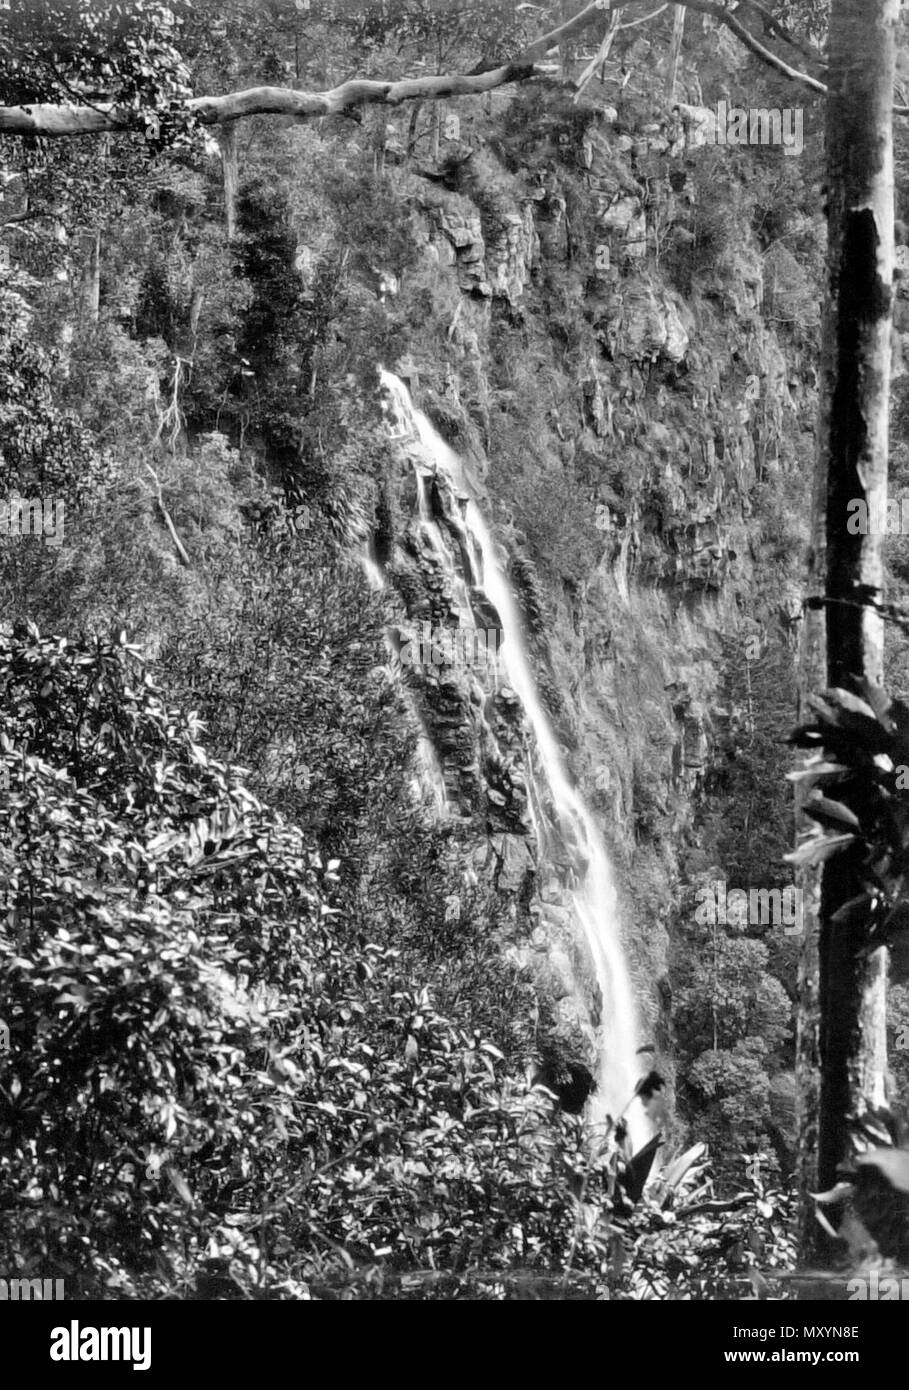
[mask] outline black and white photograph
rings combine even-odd
[[[877,0],[0,0],[0,1322],[30,1375],[155,1374],[231,1367],[231,1336],[256,1340],[260,1362],[326,1328],[324,1303],[599,1302],[603,1371],[722,1375],[741,1362],[871,1371],[900,1317],[866,1305],[909,1298],[909,6]]]

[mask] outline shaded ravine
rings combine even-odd
[[[526,752],[529,807],[542,867],[560,869],[565,877],[574,916],[583,933],[601,997],[597,1039],[598,1071],[588,1113],[595,1122],[624,1113],[632,1149],[637,1151],[651,1136],[651,1127],[640,1099],[633,1099],[641,1071],[636,1004],[625,953],[612,868],[603,839],[587,806],[569,778],[554,730],[540,698],[527,649],[517,600],[498,556],[496,542],[475,500],[461,461],[415,406],[403,381],[383,369],[380,380],[388,396],[396,434],[407,439],[417,477],[420,523],[435,550],[445,546],[426,504],[428,480],[441,477],[456,496],[463,498],[463,542],[472,579],[501,622],[502,640],[498,658],[522,708],[536,747]]]

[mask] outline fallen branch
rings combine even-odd
[[[155,470],[146,461],[145,466],[155,485],[157,503],[180,560],[185,567],[192,568],[190,559],[177,533],[173,522],[164,500],[161,483]]]
[[[754,1195],[750,1193],[738,1194],[735,1198],[726,1200],[708,1201],[693,1204],[679,1209],[675,1214],[681,1218],[704,1212],[719,1212],[737,1209],[748,1205],[754,1201]]]

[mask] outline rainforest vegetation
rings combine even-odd
[[[782,1300],[908,1261],[909,957],[903,938],[909,865],[909,541],[897,526],[847,528],[846,517],[909,496],[907,245],[909,40],[894,0],[522,4],[499,0],[8,0],[0,25],[0,1270],[66,1281],[67,1298],[225,1300]],[[598,838],[616,884],[614,927],[636,1012],[636,1089],[603,1112],[610,1002],[579,904]],[[798,892],[796,918],[725,910],[732,891]],[[483,678],[464,672],[464,607],[489,641]],[[477,581],[487,531],[514,616]],[[423,625],[453,638],[434,665],[417,657]],[[759,127],[719,127],[733,107],[767,114]],[[512,658],[519,622],[536,714]],[[414,407],[402,426],[383,369]],[[644,1154],[628,1134],[633,1113],[648,1117]],[[435,449],[438,469],[413,469],[411,448]]]

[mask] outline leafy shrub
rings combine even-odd
[[[320,861],[299,830],[246,791],[235,770],[211,758],[199,743],[199,721],[164,705],[135,651],[122,641],[81,646],[21,628],[0,638],[2,805],[0,989],[11,1046],[0,1057],[0,1198],[6,1214],[0,1246],[8,1267],[67,1278],[74,1296],[294,1297],[440,1297],[603,1296],[614,1275],[622,1156],[615,1138],[593,1145],[582,1121],[553,1114],[551,1095],[508,1073],[503,1053],[479,1033],[439,1014],[409,947],[366,938],[360,921],[337,907],[340,863]],[[634,1280],[618,1296],[643,1296]],[[649,1225],[668,1222],[650,1207]]]
[[[30,341],[31,311],[23,296],[5,285],[0,286],[0,471],[0,491],[5,496],[16,490],[22,495],[62,499],[72,509],[90,496],[101,472],[101,462],[91,438],[73,411],[59,410],[53,393],[53,361],[38,344]]]

